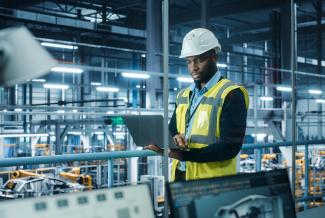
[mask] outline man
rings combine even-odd
[[[219,42],[212,32],[206,29],[200,28],[191,31],[184,37],[181,54],[180,58],[186,58],[188,69],[195,83],[179,92],[176,99],[176,108],[169,124],[169,129],[180,149],[170,149],[169,156],[174,159],[172,164],[171,177],[171,181],[179,181],[229,175],[236,173],[236,156],[240,151],[245,133],[247,112],[249,101],[248,93],[244,87],[235,84],[220,75],[217,65],[218,54],[221,49]],[[153,144],[145,147],[161,154],[163,150]]]

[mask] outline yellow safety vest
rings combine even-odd
[[[222,79],[206,92],[193,115],[193,125],[190,131],[188,142],[188,148],[203,148],[209,145],[217,142],[220,137],[220,118],[225,98],[232,90],[239,88],[244,94],[246,109],[248,109],[249,101],[248,91],[243,87],[235,84],[227,79]],[[228,160],[212,162],[202,163],[186,161],[186,180],[200,179],[236,174],[236,157]],[[190,88],[185,88],[179,92],[176,98],[176,102],[177,106],[176,111],[176,117],[177,129],[180,134],[185,134],[186,122],[186,113],[188,109],[190,100]],[[179,161],[174,159],[172,163],[171,176],[171,181],[175,181],[175,172]]]

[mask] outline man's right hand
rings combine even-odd
[[[185,138],[184,134],[176,134],[173,138],[176,145],[181,148],[187,148],[188,146],[187,140]]]

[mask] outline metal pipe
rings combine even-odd
[[[50,156],[23,157],[15,158],[5,158],[0,160],[0,167],[15,166],[25,165],[30,164],[41,164],[60,163],[64,163],[74,161],[78,161],[80,162],[85,161],[102,160],[106,160],[124,158],[139,157],[156,156],[157,153],[148,150],[144,150],[140,151],[136,150],[137,151],[126,151],[104,152],[93,153],[81,154],[73,154]],[[287,147],[292,146],[292,142],[279,142],[275,143],[251,144],[244,144],[241,149],[255,149],[275,147]],[[311,140],[309,141],[297,141],[296,144],[298,146],[305,145],[309,146],[314,145],[325,145],[325,140]]]
[[[291,176],[292,181],[291,182],[293,195],[293,199],[297,198],[296,197],[295,194],[296,186],[295,182],[296,182],[296,133],[296,74],[295,72],[297,68],[297,58],[296,45],[297,47],[296,24],[296,5],[293,0],[290,1],[291,17],[291,29],[290,27],[291,33],[291,73],[292,81],[291,85],[292,91],[292,121],[292,154],[292,178]]]
[[[163,3],[162,11],[163,19],[163,54],[163,69],[164,73],[163,82],[163,88],[164,122],[164,136],[164,149],[163,168],[163,172],[164,178],[166,182],[169,181],[168,172],[169,165],[168,160],[169,147],[168,142],[169,142],[168,137],[169,137],[168,122],[168,102],[169,78],[168,80],[169,74],[169,19],[169,0],[164,0]],[[168,218],[168,211],[169,211],[167,195],[165,193],[164,198],[164,205],[163,216],[164,218]]]

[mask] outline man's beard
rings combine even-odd
[[[209,66],[206,71],[207,71],[202,78],[198,79],[199,80],[194,80],[194,81],[196,85],[200,85],[202,83],[206,83],[213,77],[216,72],[216,68],[212,61],[211,61],[209,65]]]

